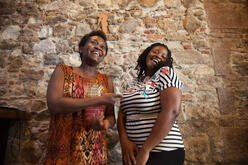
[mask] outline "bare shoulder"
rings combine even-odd
[[[60,65],[57,65],[52,74],[48,84],[48,88],[49,92],[50,90],[58,87],[62,85],[64,81],[63,82],[64,77],[64,73]]]
[[[62,65],[57,65],[54,70],[52,75],[51,79],[55,77],[64,75],[62,68]]]

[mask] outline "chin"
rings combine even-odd
[[[150,70],[152,70],[157,66],[153,64],[149,64],[151,65],[147,65],[147,69]]]

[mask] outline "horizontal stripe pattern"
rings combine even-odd
[[[123,93],[123,97],[121,101],[121,108],[123,112],[126,116],[126,124],[125,126],[127,134],[130,140],[137,144],[140,149],[149,135],[156,121],[157,117],[161,111],[160,98],[160,92],[165,89],[171,87],[175,87],[181,90],[182,86],[182,83],[174,72],[172,68],[166,68],[169,70],[169,74],[162,73],[162,68],[155,73],[155,78],[150,80],[154,85],[149,87],[149,82],[143,83],[137,82],[136,84],[135,91],[127,92]],[[168,134],[158,145],[153,148],[152,152],[170,151],[175,150],[179,148],[184,148],[183,140],[178,126],[176,122],[175,122],[172,128]]]

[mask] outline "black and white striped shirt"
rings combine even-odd
[[[123,112],[126,116],[126,124],[125,126],[128,138],[136,144],[137,144],[140,149],[149,135],[161,110],[160,99],[160,92],[165,89],[171,87],[175,87],[181,90],[182,86],[182,82],[178,78],[173,69],[168,67],[162,67],[150,78],[146,78],[143,82],[139,82],[136,80],[134,80],[125,87],[126,88],[121,101],[121,108]],[[179,148],[184,148],[182,137],[178,126],[175,121],[172,128],[167,135],[158,145],[153,148],[152,152],[169,151],[175,150]]]

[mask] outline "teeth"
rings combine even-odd
[[[100,56],[100,53],[98,52],[93,52],[93,54],[97,54],[95,55]]]
[[[157,65],[159,62],[159,60],[157,59],[153,59],[153,60]]]

